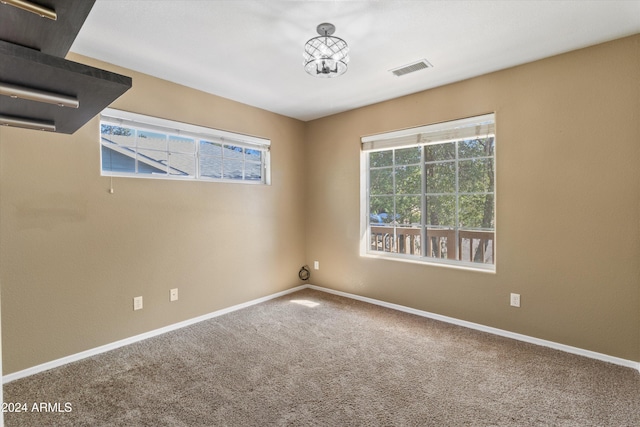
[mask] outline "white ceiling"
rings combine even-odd
[[[249,0],[222,1],[208,0],[97,0],[72,47],[74,52],[305,121],[363,106],[640,32],[640,0],[576,1],[399,1],[295,1]],[[323,21],[336,25],[335,35],[344,39],[350,47],[350,64],[347,73],[337,78],[321,79],[306,74],[301,66],[304,42],[317,35],[315,27]],[[388,70],[425,58],[435,67],[396,78]]]

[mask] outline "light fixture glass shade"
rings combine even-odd
[[[307,73],[313,76],[325,78],[329,78],[341,75],[347,71],[349,59],[349,49],[347,43],[343,40],[337,37],[331,36],[335,28],[330,24],[320,24],[317,29],[320,36],[312,38],[306,43],[303,56],[304,60],[304,68]]]

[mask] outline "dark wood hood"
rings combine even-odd
[[[0,84],[16,86],[74,97],[79,101],[79,108],[62,107],[52,104],[0,95],[0,117],[29,121],[37,121],[55,124],[55,132],[72,134],[130,88],[132,84],[132,78],[64,59],[96,0],[32,0],[38,5],[54,10],[57,15],[57,20],[48,19],[10,5],[0,3]]]

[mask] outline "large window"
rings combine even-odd
[[[180,179],[247,182],[269,184],[269,151],[270,141],[265,139],[156,118],[107,108],[101,116],[101,170],[103,175]]]
[[[495,269],[495,123],[493,114],[486,115],[362,138],[363,146],[362,163],[363,173],[362,218],[364,238],[361,249],[362,254],[409,260],[440,263],[491,270]]]

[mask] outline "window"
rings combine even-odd
[[[110,109],[106,109],[101,116],[101,170],[103,175],[196,180],[227,181],[270,184],[269,140],[132,113]]]
[[[495,114],[486,115],[362,138],[362,208],[363,240],[360,254],[398,259],[440,263],[495,271]]]

